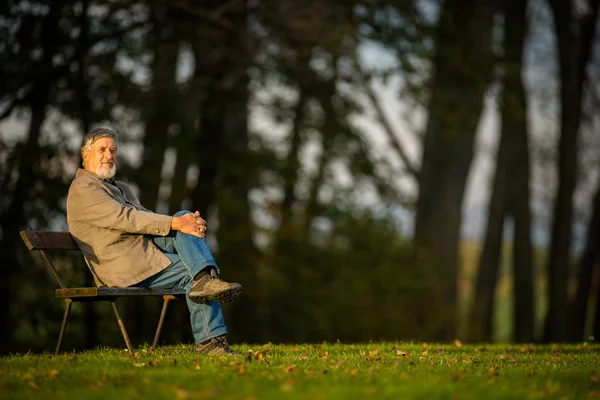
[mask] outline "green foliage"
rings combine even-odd
[[[273,345],[254,346],[245,344],[232,347],[243,355],[240,359],[202,357],[194,353],[189,346],[170,346],[151,351],[146,348],[138,348],[138,357],[132,359],[122,350],[104,348],[82,353],[70,353],[57,356],[20,354],[0,358],[0,386],[4,398],[96,399],[100,398],[163,399],[207,398],[314,399],[474,398],[498,399],[579,398],[596,397],[600,390],[600,380],[597,374],[598,345],[544,346],[472,346],[398,342],[378,342],[366,344],[338,344]]]

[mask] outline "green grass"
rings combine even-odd
[[[457,342],[453,345],[394,343],[349,344],[232,346],[245,356],[237,360],[198,356],[185,345],[163,347],[153,352],[140,348],[136,358],[130,358],[123,349],[106,349],[53,356],[49,354],[18,354],[0,358],[0,399],[90,399],[94,398],[185,399],[359,399],[367,398],[388,399],[412,398],[433,399],[545,399],[600,398],[600,345],[568,345],[530,346],[508,345],[464,346]]]

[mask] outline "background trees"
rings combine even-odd
[[[97,125],[112,125],[120,136],[121,179],[135,182],[143,205],[166,214],[183,208],[200,210],[209,222],[210,240],[228,279],[239,280],[246,288],[244,299],[225,308],[234,340],[251,342],[390,339],[556,341],[577,341],[598,332],[600,307],[588,307],[598,298],[594,270],[598,270],[597,209],[591,195],[597,190],[597,164],[583,163],[597,147],[597,107],[589,106],[597,97],[596,32],[598,0],[584,3],[503,0],[485,3],[465,0],[431,1],[203,1],[7,1],[0,9],[0,150],[1,224],[0,313],[4,351],[44,347],[52,341],[61,305],[53,302],[48,280],[37,260],[25,252],[17,232],[25,227],[66,229],[63,200],[79,162],[78,149],[82,132]],[[84,308],[69,337],[74,347],[119,341],[103,308]],[[144,301],[127,303],[134,342],[148,341],[158,303]],[[556,188],[555,202],[548,204],[539,189],[540,169],[553,171],[546,186]],[[61,266],[80,282],[87,278],[81,260],[63,260]],[[178,304],[169,315],[171,325],[186,326],[186,308]],[[191,335],[184,328],[165,332],[165,340],[188,341]],[[485,228],[476,238],[468,238],[466,227],[478,219]],[[512,327],[509,337],[499,334],[498,319]],[[541,128],[545,119],[556,121],[557,132]],[[541,149],[548,149],[557,156],[540,160]],[[482,171],[480,158],[487,159],[493,173]],[[537,63],[541,50],[553,63]],[[498,146],[480,147],[497,135]],[[559,88],[552,96],[539,95],[554,86]],[[586,227],[586,235],[577,236],[579,223]],[[513,304],[512,312],[501,314],[505,304]],[[583,136],[588,146],[576,147]]]

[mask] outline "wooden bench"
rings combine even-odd
[[[114,311],[121,332],[130,355],[134,356],[134,352],[124,324],[117,307],[116,302],[117,298],[124,297],[151,296],[162,296],[164,301],[153,343],[152,348],[156,348],[166,313],[169,301],[178,298],[182,298],[186,295],[184,289],[150,289],[138,287],[117,288],[113,287],[81,287],[73,288],[67,287],[48,255],[45,251],[80,252],[79,248],[69,232],[24,230],[20,232],[21,236],[27,247],[31,251],[39,251],[50,271],[58,282],[60,288],[55,291],[56,298],[66,301],[66,306],[56,348],[55,355],[59,354],[71,308],[72,302],[110,302]]]

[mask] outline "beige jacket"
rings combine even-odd
[[[101,180],[96,174],[80,168],[70,187],[67,199],[67,218],[69,230],[82,252],[98,286],[123,287],[133,285],[161,271],[171,263],[163,253],[157,249],[148,235],[166,236],[170,231],[172,217],[151,212],[142,206],[130,187],[121,182],[115,181],[109,182]]]

